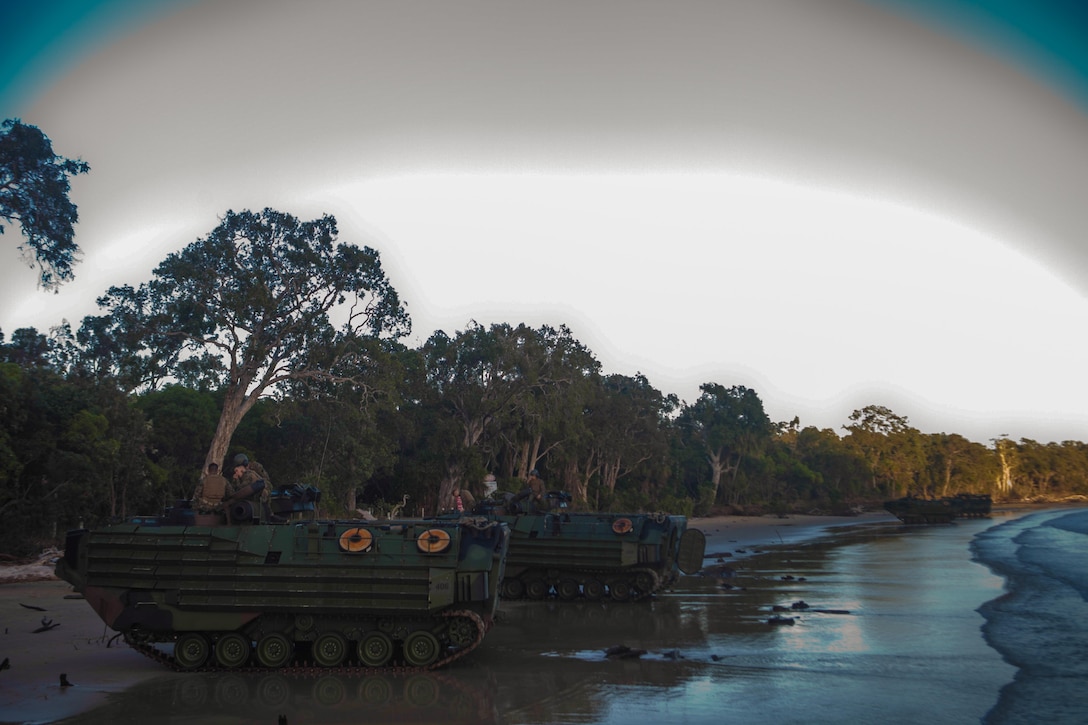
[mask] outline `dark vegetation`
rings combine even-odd
[[[25,241],[18,246],[30,265],[38,269],[39,284],[46,289],[55,289],[60,284],[73,278],[72,266],[76,262],[79,250],[74,240],[74,225],[78,220],[77,207],[69,199],[69,177],[89,172],[88,163],[61,157],[54,152],[50,139],[38,128],[15,119],[6,119],[0,126],[0,222],[19,224]],[[5,224],[0,223],[0,235],[5,231]]]
[[[35,552],[57,542],[67,529],[137,513],[152,513],[191,494],[205,465],[243,451],[261,462],[277,484],[303,483],[323,489],[322,516],[352,515],[360,507],[382,514],[401,503],[405,514],[431,513],[446,504],[457,486],[478,493],[485,474],[495,473],[502,489],[518,490],[531,469],[539,468],[551,488],[567,490],[581,510],[661,510],[690,515],[808,511],[847,513],[855,506],[911,494],[991,493],[998,501],[1088,495],[1088,445],[1071,441],[1058,444],[1001,438],[984,445],[955,434],[922,434],[906,418],[876,404],[854,412],[840,431],[769,420],[756,390],[707,382],[690,404],[655,388],[643,375],[609,374],[567,327],[471,323],[452,336],[437,331],[416,350],[403,344],[410,322],[373,249],[337,242],[336,221],[328,216],[307,223],[271,209],[228,214],[210,234],[165,259],[144,286],[111,288],[98,300],[102,315],[87,317],[75,331],[66,322],[45,333],[26,327],[0,339],[0,549],[10,554]],[[74,222],[76,208],[55,205],[59,213]],[[29,218],[4,208],[3,218]],[[58,267],[52,281],[71,276]]]

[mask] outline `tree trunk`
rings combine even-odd
[[[618,455],[614,460],[609,461],[607,464],[602,464],[601,469],[602,484],[609,492],[610,496],[614,493],[621,467],[621,460]]]
[[[230,473],[228,465],[225,460],[233,435],[241,420],[254,404],[257,398],[257,392],[249,396],[245,395],[245,388],[237,387],[228,391],[212,442],[204,464],[205,471],[209,464],[214,462],[221,467],[223,475],[230,479]]]
[[[529,470],[538,468],[538,466],[540,455],[540,448],[542,440],[542,434],[538,434],[533,437],[532,447],[528,457],[528,466]]]
[[[713,490],[713,494],[711,498],[712,504],[717,502],[720,490],[721,479],[726,467],[722,460],[722,453],[719,449],[718,451],[707,451],[707,460],[711,468],[711,482]]]
[[[510,474],[511,476],[516,475],[522,479],[526,479],[530,470],[529,461],[529,441],[523,441],[519,443],[518,447]]]
[[[453,491],[459,487],[459,483],[462,477],[461,471],[456,466],[448,466],[446,474],[440,482],[435,511],[436,514],[453,508]]]
[[[579,468],[577,461],[569,461],[565,467],[563,476],[564,484],[564,490],[571,494],[573,504],[583,504],[587,502],[588,494],[588,482],[587,478],[583,477]]]

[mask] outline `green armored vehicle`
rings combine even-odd
[[[465,655],[478,645],[493,622],[509,539],[508,529],[499,522],[461,522],[430,520],[330,521],[299,518],[313,509],[311,488],[300,495],[272,496],[274,522],[233,518],[233,526],[179,506],[158,517],[141,517],[89,530],[70,531],[55,573],[78,590],[106,623],[142,653],[181,670],[322,667],[340,672],[378,668],[433,670]]]
[[[884,502],[884,508],[906,524],[919,524],[950,523],[956,516],[956,511],[949,500],[921,498],[909,496],[903,498]]]
[[[884,508],[906,524],[922,524],[949,523],[958,518],[984,518],[990,515],[993,501],[989,495],[980,495],[960,494],[955,496],[938,498],[922,498],[911,495],[884,503]]]
[[[987,494],[958,494],[949,498],[958,518],[986,518],[990,516],[992,511],[992,497]]]
[[[500,501],[484,501],[475,510],[489,520],[502,523],[509,527],[511,537],[501,593],[507,599],[542,599],[553,595],[561,600],[587,599],[626,602],[645,598],[675,582],[681,573],[692,574],[702,568],[706,538],[700,530],[687,528],[687,517],[667,514],[580,513],[568,511],[569,494],[554,491],[548,493],[549,510],[524,509],[510,497]]]

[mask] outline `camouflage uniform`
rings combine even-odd
[[[221,511],[223,500],[230,497],[233,493],[233,489],[227,479],[219,473],[217,466],[214,472],[209,471],[199,482],[194,493],[193,500],[199,513],[209,513]]]
[[[544,481],[539,477],[538,472],[534,469],[527,480],[526,486],[529,496],[530,510],[535,511],[546,511],[550,509],[549,501],[546,497],[546,490]]]
[[[270,498],[270,492],[272,484],[270,478],[264,468],[258,462],[250,460],[245,466],[245,469],[240,476],[237,473],[237,465],[235,470],[236,490],[240,491],[256,481],[264,481],[264,488],[260,493],[259,497],[261,502],[267,503]]]

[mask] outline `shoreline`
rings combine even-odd
[[[5,628],[0,643],[0,661],[8,657],[9,667],[0,672],[0,723],[54,722],[95,710],[113,694],[166,674],[136,651],[110,639],[114,636],[83,599],[67,598],[72,592],[70,585],[52,575],[52,565],[39,564],[0,568],[0,610]],[[701,530],[707,538],[702,570],[692,576],[711,576],[733,567],[752,569],[755,557],[805,547],[869,526],[900,526],[898,519],[885,511],[871,511],[852,516],[828,516],[812,514],[702,517],[688,519],[688,527]],[[1033,506],[995,507],[993,519],[1037,508]],[[35,633],[47,620],[60,626]],[[61,675],[65,675],[72,686],[61,686]],[[16,572],[23,578],[5,577]]]
[[[706,549],[704,555],[704,571],[735,561],[743,561],[763,553],[788,547],[807,545],[825,537],[834,535],[834,529],[879,524],[899,525],[899,520],[886,511],[870,511],[850,516],[840,516],[809,514],[746,516],[731,515],[688,519],[688,526],[702,531],[706,537]]]
[[[842,516],[815,514],[802,514],[746,516],[731,515],[688,518],[688,527],[702,530],[706,537],[703,574],[734,561],[745,561],[762,554],[793,547],[810,545],[835,534],[839,529],[880,525],[907,526],[889,512],[881,509],[864,511],[856,515]],[[1037,511],[1050,510],[1062,504],[1050,502],[1034,503],[1009,503],[995,504],[989,518],[995,526],[1003,519]],[[912,525],[925,529],[925,524]]]

